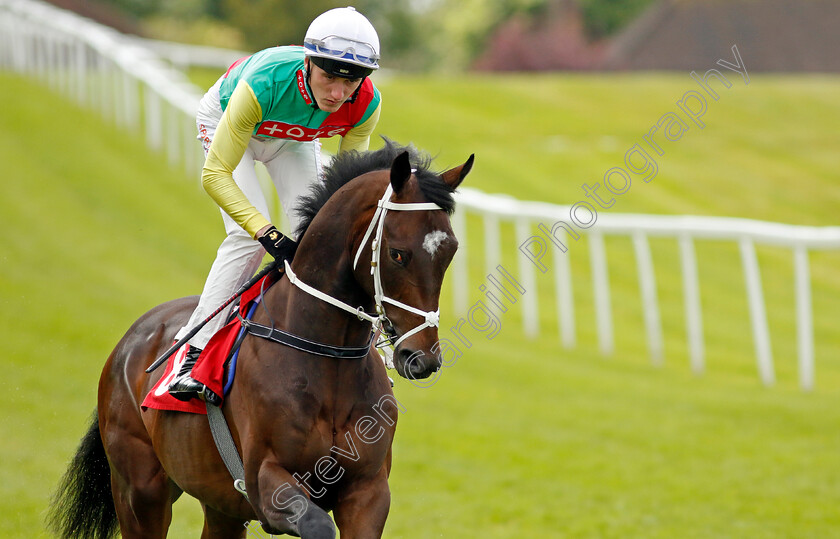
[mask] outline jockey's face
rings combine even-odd
[[[307,57],[306,63],[310,73],[310,87],[317,103],[320,109],[330,113],[335,112],[350,98],[363,80],[359,78],[355,79],[350,79],[334,76],[328,73],[319,67],[310,62]]]

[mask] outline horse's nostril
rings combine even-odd
[[[399,356],[403,363],[405,372],[415,376],[422,374],[426,368],[423,361],[424,354],[422,352],[405,349],[402,349],[398,351]]]

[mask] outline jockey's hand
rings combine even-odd
[[[257,238],[258,240],[269,254],[281,263],[287,259],[291,264],[298,245],[295,241],[279,232],[272,224],[264,233]]]

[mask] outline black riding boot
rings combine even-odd
[[[221,398],[203,384],[197,381],[191,377],[191,371],[200,355],[202,350],[191,345],[186,355],[185,361],[175,379],[169,386],[168,390],[171,396],[182,401],[188,401],[194,398],[199,398],[217,406],[221,405]]]

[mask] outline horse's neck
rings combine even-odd
[[[361,320],[356,316],[314,296],[287,281],[284,320],[286,330],[298,336],[319,342],[341,346],[357,346],[364,343],[369,337],[371,326],[369,322]],[[367,312],[371,312],[373,301],[361,288],[354,278],[346,256],[325,254],[320,250],[316,252],[301,252],[300,257],[295,259],[293,270],[299,279],[308,285],[354,308],[360,307]]]
[[[373,299],[362,288],[354,276],[353,259],[348,237],[361,237],[372,218],[375,202],[385,189],[381,181],[369,180],[347,185],[333,196],[321,209],[302,238],[292,268],[299,279],[308,285],[354,308],[361,307],[366,313],[373,310]],[[287,311],[288,331],[310,339],[335,345],[360,346],[370,337],[371,325],[354,315],[311,295],[297,287],[291,285],[288,291]]]

